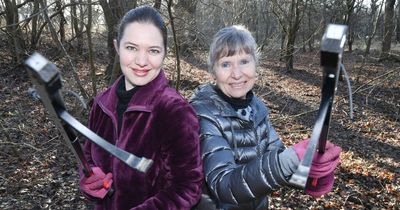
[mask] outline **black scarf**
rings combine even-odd
[[[254,95],[252,91],[251,90],[246,94],[246,98],[245,99],[239,98],[233,98],[226,95],[216,86],[214,86],[214,89],[218,95],[219,96],[225,101],[229,103],[235,110],[236,111],[240,109],[243,109],[249,106],[250,103],[253,98]]]
[[[126,78],[122,77],[117,86],[116,93],[116,94],[118,98],[117,110],[116,108],[118,119],[118,132],[120,131],[122,124],[123,113],[125,112],[131,99],[136,91],[137,91],[138,87],[135,87],[130,90],[127,91],[125,87],[125,79]]]

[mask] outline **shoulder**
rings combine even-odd
[[[160,94],[157,95],[159,101],[158,104],[160,106],[166,108],[183,107],[190,106],[187,100],[178,92],[174,89],[170,87],[166,87],[161,90]]]
[[[107,101],[112,97],[111,90],[113,88],[109,87],[108,88],[104,90],[99,92],[93,99],[90,104],[91,104],[92,109],[98,106],[99,104],[99,103]]]
[[[197,115],[201,117],[201,116],[206,117],[213,117],[219,115],[225,110],[229,108],[225,102],[218,96],[214,90],[212,85],[208,84],[204,85],[203,85],[196,89],[194,94],[190,100],[190,104],[192,105],[195,110]]]
[[[182,96],[174,89],[170,87],[165,87],[160,93],[157,97],[158,97],[158,102],[155,107],[156,111],[160,113],[163,116],[171,118],[186,118],[191,116],[195,116],[195,113],[192,107],[186,99]]]

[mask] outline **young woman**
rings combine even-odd
[[[208,66],[215,79],[216,85],[207,84],[199,88],[191,99],[191,103],[195,109],[200,120],[201,144],[201,150],[204,168],[205,184],[202,197],[196,209],[268,209],[268,193],[288,185],[288,181],[299,165],[299,161],[304,155],[308,140],[304,140],[286,149],[269,121],[269,112],[260,99],[253,94],[252,90],[257,78],[257,58],[256,43],[250,32],[242,26],[232,26],[221,29],[215,36],[210,47]],[[307,183],[306,193],[315,196],[320,196],[328,192],[332,189],[334,177],[334,171],[339,161],[340,148],[328,142],[325,154],[315,156],[309,177],[314,177],[314,183]]]
[[[194,111],[188,103],[173,89],[168,86],[168,82],[163,72],[162,67],[167,48],[167,29],[159,13],[151,7],[143,6],[127,12],[120,22],[118,36],[114,43],[118,54],[123,75],[110,87],[95,98],[89,120],[89,128],[111,143],[130,153],[153,160],[153,164],[146,173],[132,169],[91,142],[87,141],[84,148],[86,157],[93,168],[93,174],[89,177],[81,176],[80,189],[87,197],[96,201],[95,209],[189,209],[198,201],[201,191],[202,177],[202,169],[198,134],[199,130],[198,121]],[[115,192],[111,195],[107,194],[109,187],[103,183],[110,183]]]

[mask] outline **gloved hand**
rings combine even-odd
[[[104,174],[104,172],[98,167],[93,167],[92,170],[92,175],[88,177],[82,177],[80,181],[80,189],[85,193],[89,195],[100,199],[104,198],[108,191],[112,185],[112,173]]]
[[[316,153],[313,158],[312,164],[306,186],[305,192],[310,195],[314,197],[319,197],[331,191],[334,181],[334,171],[336,167],[340,161],[340,156],[341,148],[333,144],[328,141],[326,145],[325,153],[323,154]],[[305,153],[309,140],[310,139],[306,139],[292,146],[297,155],[300,161],[302,159]]]

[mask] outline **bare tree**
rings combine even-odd
[[[86,101],[89,99],[88,95],[83,87],[78,75],[72,62],[69,56],[60,40],[58,38],[57,33],[55,29],[47,12],[47,7],[44,1],[45,0],[38,0],[41,7],[43,11],[43,14],[48,26],[53,40],[56,44],[61,53],[66,57],[71,69],[70,69],[74,77],[78,87],[83,97]]]
[[[384,24],[384,33],[382,41],[382,49],[380,57],[381,61],[382,59],[386,59],[388,58],[391,46],[391,40],[394,28],[394,20],[393,22],[394,16],[394,6],[396,1],[394,0],[386,0],[385,5]]]
[[[93,98],[96,94],[97,96],[97,81],[95,68],[94,61],[93,45],[92,40],[92,32],[91,34],[92,28],[92,1],[90,0],[88,0],[88,8],[87,6],[88,16],[86,26],[86,31],[88,43],[89,57],[88,61],[89,63],[90,72],[92,84],[92,94]]]
[[[255,37],[260,46],[260,50],[264,50],[265,47],[269,45],[270,41],[271,43],[270,37],[273,31],[275,30],[276,26],[274,23],[274,17],[269,10],[269,6],[270,2],[267,0],[260,0],[258,1],[257,2],[257,15],[258,15],[256,19],[257,23],[256,24]]]
[[[180,54],[188,56],[192,56],[192,48],[196,48],[196,35],[195,31],[196,21],[195,14],[196,16],[196,10],[197,2],[193,0],[179,0],[173,8],[169,8],[168,9],[168,16],[172,15],[174,20],[173,22],[176,23],[175,28],[176,32],[175,35],[179,41],[179,48]],[[168,1],[168,7],[170,6],[169,0]],[[172,9],[174,9],[173,14],[172,13]],[[171,23],[172,21],[170,16]],[[171,9],[171,13],[169,10]]]
[[[352,18],[354,10],[356,0],[346,0],[345,3],[345,14],[343,24],[348,26],[348,30],[347,41],[349,52],[352,52],[352,48],[354,40],[354,33],[353,28],[351,24],[352,22]]]
[[[396,42],[399,43],[400,41],[400,5],[398,2],[397,6],[397,10],[396,8],[397,13],[396,18]]]
[[[154,3],[153,7],[158,10],[160,10],[161,6],[161,0],[155,0]]]
[[[65,43],[65,28],[64,26],[66,22],[64,15],[63,9],[62,5],[64,1],[62,0],[57,0],[56,3],[56,10],[59,11],[60,11],[59,16],[59,34],[61,43]]]
[[[38,23],[39,25],[38,15],[33,15],[39,13],[39,3],[38,1],[34,1],[33,3],[33,7],[31,24],[32,25],[30,39],[30,47],[34,50],[36,50],[38,43],[39,38],[38,33]]]
[[[172,10],[173,0],[168,0],[167,6],[169,18],[170,20],[171,29],[173,34],[174,44],[174,48],[176,59],[176,73],[175,86],[176,90],[179,90],[180,81],[181,71],[180,63],[179,48],[179,44],[177,39],[175,27],[174,22],[174,17],[172,13]]]
[[[107,29],[107,43],[108,59],[109,61],[106,70],[106,74],[109,79],[110,85],[120,74],[120,68],[118,62],[117,55],[115,51],[113,41],[115,37],[116,39],[117,33],[117,26],[119,21],[122,17],[124,13],[131,9],[135,8],[137,5],[137,0],[114,0],[110,1],[104,0],[98,0],[103,10]]]
[[[25,49],[25,43],[23,37],[22,38],[23,35],[18,23],[19,23],[18,8],[16,2],[16,0],[4,0],[5,5],[5,9],[6,23],[7,24],[6,31],[9,39],[13,46],[12,50],[13,60],[18,63],[21,59],[24,53]]]
[[[83,48],[83,30],[82,17],[84,12],[81,4],[82,2],[82,0],[71,0],[72,5],[73,4],[71,8],[71,23],[73,32],[75,32],[75,36],[77,40],[76,48],[78,54],[82,54]],[[78,14],[78,10],[79,12],[79,17]]]
[[[371,0],[370,7],[371,11],[370,16],[370,20],[368,24],[369,26],[373,26],[371,27],[367,27],[366,47],[364,55],[366,56],[369,54],[371,46],[372,41],[376,34],[378,25],[378,21],[381,15],[382,8],[383,4],[383,2],[379,5],[377,4],[378,0]],[[378,9],[379,7],[379,11]]]
[[[114,48],[113,41],[117,34],[116,27],[120,18],[121,18],[122,14],[122,9],[119,4],[122,0],[115,0],[111,1],[103,0],[99,0],[99,2],[103,10],[105,20],[107,29],[107,42],[108,60],[108,64],[106,70],[106,74],[109,79],[110,77],[109,83],[111,83],[117,78],[114,76],[112,76],[114,71],[118,69],[115,64],[116,56],[117,56]]]
[[[284,61],[286,64],[286,69],[290,72],[293,68],[293,61],[295,49],[296,34],[299,29],[301,21],[303,17],[308,1],[309,0],[291,0],[289,4],[285,4],[276,0],[273,0],[272,3],[273,8],[273,12],[276,16],[278,20],[282,30],[284,34],[284,46],[283,53]]]

